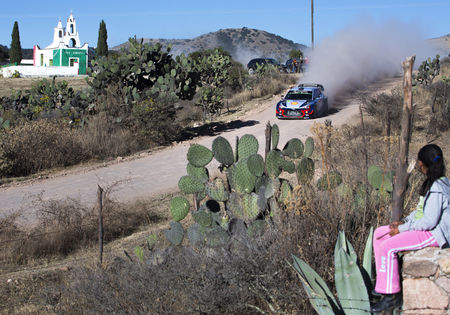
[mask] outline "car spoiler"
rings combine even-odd
[[[322,84],[312,83],[302,83],[298,85],[298,88],[312,87],[319,88],[323,93],[324,89],[324,88]]]

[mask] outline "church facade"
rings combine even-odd
[[[61,21],[59,21],[53,32],[53,42],[48,46],[42,49],[37,45],[34,46],[33,61],[33,65],[39,67],[66,67],[75,68],[73,70],[78,69],[77,73],[83,75],[87,73],[88,61],[88,43],[81,44],[78,31],[77,32],[76,20],[71,13],[67,21],[65,29],[62,25]]]

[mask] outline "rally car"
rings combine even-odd
[[[291,88],[288,92],[276,105],[276,117],[280,119],[304,119],[315,118],[326,115],[328,111],[328,98],[323,94],[324,88],[321,84],[302,83],[295,87]]]

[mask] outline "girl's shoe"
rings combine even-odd
[[[371,306],[371,311],[375,313],[376,313],[391,309],[398,307],[402,305],[402,295],[401,293],[397,293],[395,294],[383,294],[379,302],[376,303]]]

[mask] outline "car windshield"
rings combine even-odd
[[[285,97],[286,100],[304,100],[308,101],[312,99],[312,91],[289,91]]]

